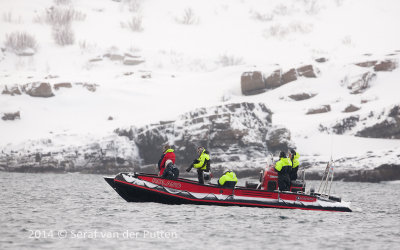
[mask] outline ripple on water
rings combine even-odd
[[[0,176],[0,189],[8,192],[2,192],[0,239],[1,248],[19,249],[24,248],[34,248],[62,249],[67,246],[79,249],[146,249],[150,248],[165,249],[175,248],[180,249],[198,248],[206,244],[208,248],[220,248],[255,249],[265,245],[272,249],[292,248],[325,249],[350,248],[367,249],[395,249],[400,243],[400,205],[398,201],[391,198],[389,194],[400,188],[400,183],[387,185],[334,182],[337,192],[344,200],[353,202],[354,213],[338,213],[260,208],[204,206],[189,205],[173,206],[154,203],[128,203],[118,196],[99,175],[74,174],[70,175],[6,173],[2,172]],[[109,239],[28,239],[30,230],[60,230],[90,232],[96,230],[104,232],[117,232],[121,234],[126,231],[142,233],[138,239],[113,238]],[[143,238],[144,230],[151,232],[175,233],[177,237],[168,239]],[[199,237],[199,232],[203,232],[206,237]],[[282,225],[285,229],[285,236],[281,232]],[[287,237],[287,235],[296,235],[296,237]]]

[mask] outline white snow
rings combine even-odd
[[[59,46],[53,41],[51,25],[45,22],[45,10],[63,1],[37,0],[0,1],[0,47],[5,48],[6,35],[16,31],[27,32],[35,37],[38,45],[35,56],[18,56],[8,50],[0,53],[0,92],[7,86],[39,81],[52,83],[71,82],[73,87],[53,90],[55,97],[47,98],[31,97],[25,94],[18,96],[0,95],[0,114],[19,111],[22,119],[14,121],[0,121],[0,149],[5,150],[29,148],[29,142],[49,138],[56,144],[66,146],[81,145],[109,135],[114,129],[133,125],[138,126],[162,120],[173,120],[183,113],[197,108],[218,105],[224,102],[264,102],[273,112],[273,124],[286,126],[291,131],[293,140],[302,156],[316,156],[322,160],[328,160],[331,154],[336,158],[364,156],[370,151],[379,157],[370,158],[365,166],[399,161],[400,140],[359,138],[349,135],[329,135],[318,130],[319,123],[330,124],[349,115],[341,111],[351,103],[362,108],[353,114],[366,115],[371,111],[379,112],[399,103],[400,70],[377,73],[377,78],[369,89],[362,94],[352,95],[341,82],[345,77],[358,74],[364,70],[353,63],[373,60],[400,59],[400,33],[396,32],[400,21],[400,2],[396,0],[340,0],[318,1],[275,0],[271,1],[253,0],[187,1],[173,0],[124,0],[120,2],[109,0],[73,0],[66,4],[85,17],[71,22],[71,27],[75,35],[75,44],[67,46]],[[259,70],[268,74],[277,68],[287,69],[313,63],[321,72],[318,78],[302,78],[271,91],[253,96],[242,96],[240,88],[240,75],[246,71]],[[135,66],[123,65],[122,61],[113,61],[105,57],[99,62],[88,62],[109,52],[122,54],[128,53],[142,57],[146,62]],[[133,16],[142,16],[142,32],[134,32],[126,27]],[[286,96],[302,92],[318,94],[309,100],[296,102]],[[307,110],[327,104],[331,105],[332,111],[324,114],[306,115]],[[188,25],[180,23],[187,8],[193,9],[195,23]],[[97,90],[93,93],[75,83],[98,83]],[[139,2],[139,10],[129,12],[129,6]],[[317,63],[313,60],[320,57],[328,58],[327,63]],[[147,79],[141,77],[151,72],[151,78]],[[58,78],[44,79],[50,75]],[[361,104],[362,99],[370,102]]]

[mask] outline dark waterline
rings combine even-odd
[[[400,196],[397,191],[400,187],[400,181],[375,184],[367,183],[335,182],[332,187],[335,193],[341,195],[344,200],[352,202],[353,213],[327,212],[257,208],[184,205],[166,205],[154,203],[127,203],[104,181],[101,175],[79,174],[29,174],[0,172],[1,197],[0,224],[0,249],[68,249],[72,248],[115,249],[148,249],[152,248],[169,249],[200,249],[209,248],[228,249],[323,249],[394,249],[400,247]],[[307,184],[317,186],[318,182],[313,181]]]

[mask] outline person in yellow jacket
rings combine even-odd
[[[198,176],[198,180],[200,184],[204,184],[204,172],[209,172],[210,170],[210,159],[209,152],[203,147],[198,147],[197,150],[198,158],[193,161],[193,162],[188,169],[186,169],[187,172],[191,172],[189,171],[193,168],[197,169]]]
[[[282,191],[289,191],[290,189],[290,179],[289,172],[292,167],[292,163],[290,159],[286,157],[286,156],[285,152],[280,152],[279,156],[280,160],[275,164],[275,168],[278,172],[278,182],[279,190]]]
[[[289,152],[289,158],[291,159],[292,163],[292,168],[290,172],[290,181],[297,180],[297,174],[299,166],[299,157],[300,157],[298,153],[293,149],[292,148]]]
[[[236,185],[238,180],[235,173],[231,170],[227,170],[220,178],[218,181],[218,186],[220,186],[226,188],[232,188]]]

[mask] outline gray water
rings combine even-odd
[[[334,190],[346,200],[352,201],[352,207],[355,211],[351,213],[307,211],[264,208],[204,206],[188,205],[166,205],[154,203],[127,203],[106,183],[100,175],[76,174],[28,174],[0,172],[1,199],[0,212],[0,249],[181,249],[306,249],[400,249],[400,207],[399,198],[400,182],[391,182],[376,184],[334,182]],[[316,181],[311,185],[319,185]]]

